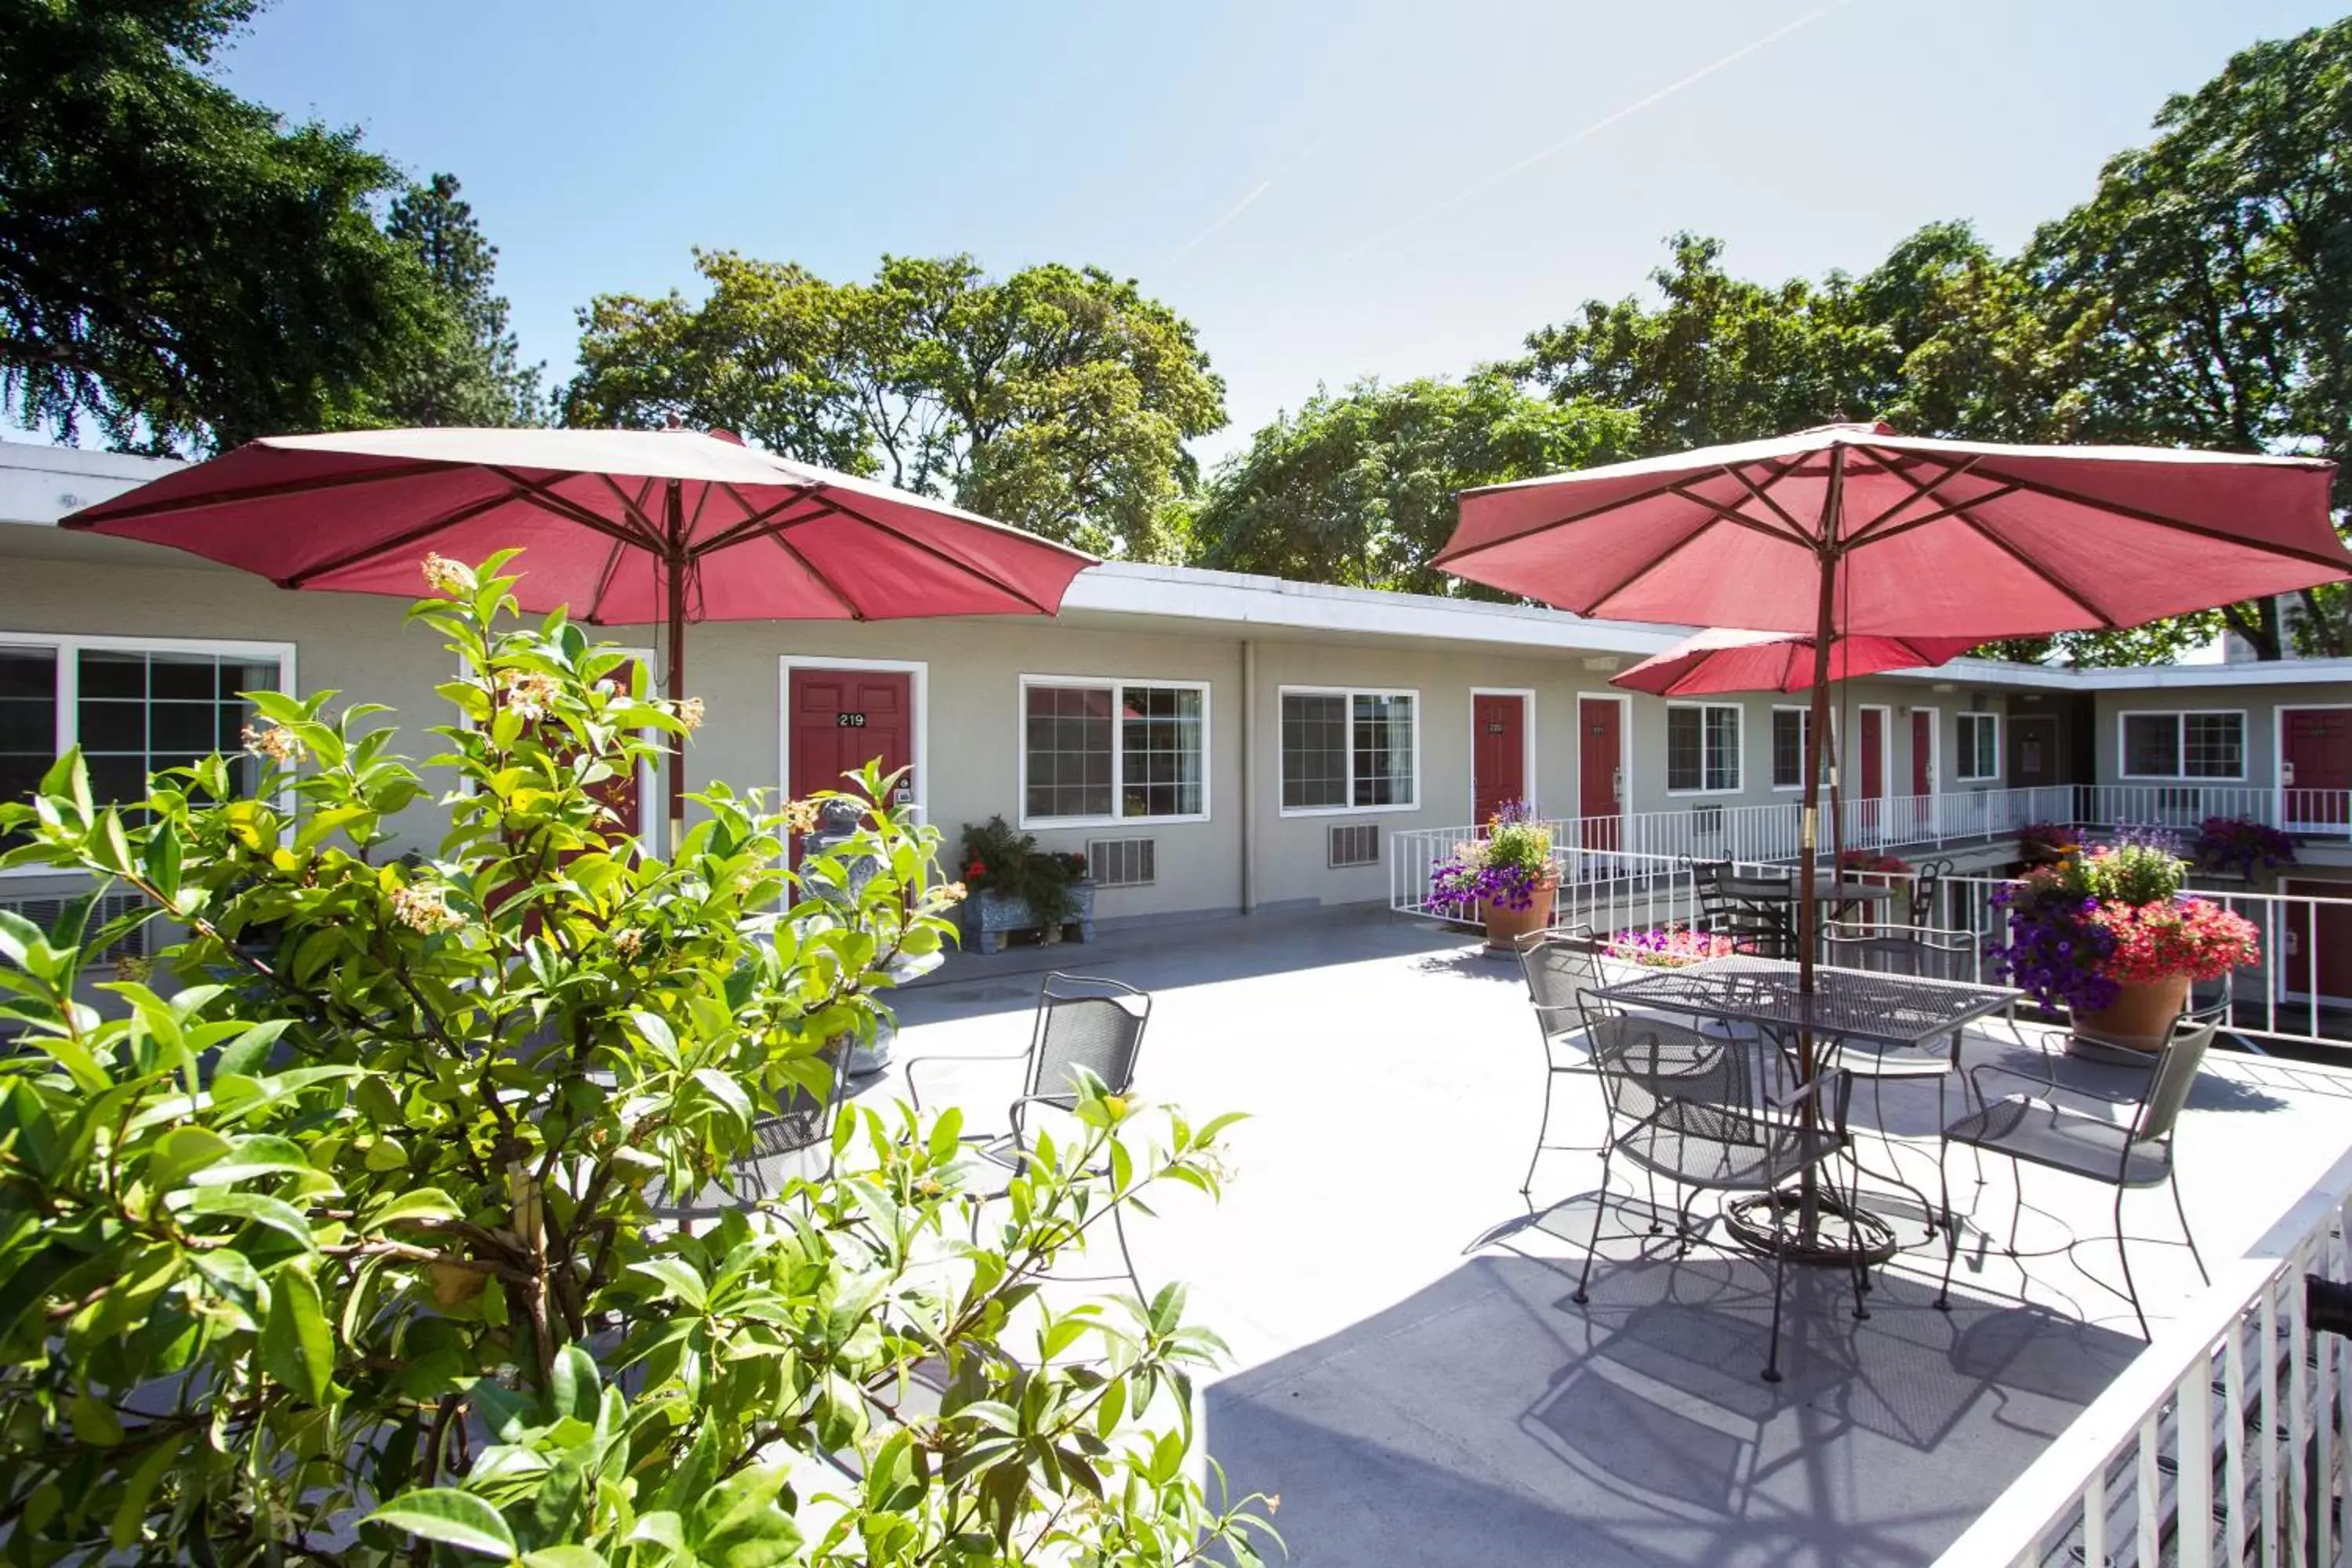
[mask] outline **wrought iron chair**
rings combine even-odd
[[[730,1164],[725,1185],[713,1185],[684,1201],[675,1201],[664,1193],[655,1193],[651,1201],[658,1213],[680,1220],[714,1217],[748,1200],[779,1197],[793,1180],[810,1173],[810,1152],[824,1150],[823,1170],[831,1170],[832,1155],[829,1141],[838,1111],[847,1098],[848,1074],[842,1068],[846,1051],[830,1062],[829,1086],[822,1095],[796,1086],[779,1094],[772,1110],[753,1119],[749,1149]]]
[[[935,1065],[982,1060],[1024,1060],[1026,1065],[1023,1092],[1009,1107],[1007,1132],[971,1137],[979,1157],[1013,1175],[1023,1173],[1030,1160],[1029,1119],[1036,1110],[1074,1111],[1078,1100],[1080,1074],[1091,1075],[1108,1093],[1124,1094],[1131,1089],[1151,1005],[1150,994],[1117,980],[1056,972],[1043,980],[1029,1047],[1025,1053],[929,1058],[909,1062],[905,1074],[910,1099],[920,1109],[917,1069]],[[1122,1205],[1112,1205],[1111,1215],[1125,1277],[1144,1298],[1124,1228]],[[1087,1173],[1108,1177],[1108,1167]]]
[[[1728,872],[1719,881],[1719,897],[1724,900],[1725,912],[1714,930],[1729,936],[1745,950],[1768,958],[1790,958],[1796,953],[1797,939],[1794,924],[1797,884],[1794,873]]]
[[[1679,858],[1677,868],[1690,874],[1697,913],[1696,924],[1698,929],[1711,931],[1719,929],[1719,923],[1728,918],[1732,907],[1723,889],[1724,881],[1731,875],[1732,862],[1719,859],[1697,859],[1688,856]]]
[[[2130,1303],[2144,1339],[2151,1337],[2129,1266],[2129,1243],[2121,1225],[2124,1195],[2135,1188],[2169,1185],[2184,1240],[2201,1278],[2210,1282],[2188,1221],[2178,1182],[2174,1142],[2177,1124],[2225,1011],[2219,1006],[2183,1012],[2157,1053],[2136,1095],[2113,1099],[2070,1088],[2062,1091],[2132,1108],[2127,1122],[2059,1105],[2053,1100],[2013,1093],[1946,1127],[1940,1150],[1959,1143],[2010,1157],[2019,1189],[2007,1253],[2014,1258],[2022,1194],[2022,1164],[2033,1163],[2114,1187],[2114,1231],[2124,1282],[2123,1289],[2097,1281]],[[1948,1289],[1958,1247],[1958,1226],[1948,1226],[1948,1258],[1936,1306],[1948,1310]]]
[[[1528,1196],[1540,1155],[1546,1149],[1601,1153],[1606,1145],[1559,1145],[1547,1143],[1555,1085],[1562,1075],[1596,1076],[1595,1054],[1605,1046],[1629,1038],[1633,1031],[1682,1043],[1696,1052],[1704,1046],[1722,1051],[1738,1047],[1689,1026],[1646,1016],[1638,1017],[1591,994],[1601,982],[1598,967],[1599,940],[1588,926],[1555,927],[1534,934],[1521,945],[1519,960],[1546,1054],[1545,1091],[1537,1140],[1520,1191]]]
[[[1977,979],[1977,938],[1969,931],[1916,926],[1882,926],[1869,930],[1825,929],[1822,962],[1831,966],[1921,979],[1970,981]],[[1948,1205],[1940,1222],[1926,1194],[1903,1179],[1895,1162],[1895,1138],[1886,1129],[1883,1093],[1886,1082],[1933,1079],[1937,1091],[1937,1127],[1946,1124],[1946,1083],[1961,1072],[1962,1030],[1954,1030],[1939,1050],[1843,1038],[1834,1043],[1834,1062],[1871,1086],[1873,1122],[1887,1150],[1891,1179],[1913,1192],[1928,1213],[1927,1232],[1932,1237],[1940,1223],[1949,1223]],[[1962,1078],[1965,1109],[1969,1080]],[[1979,1158],[1979,1185],[1984,1180]]]
[[[1597,1048],[1594,1057],[1611,1121],[1588,1251],[1572,1300],[1586,1304],[1612,1161],[1622,1160],[1690,1191],[1678,1208],[1681,1248],[1706,1237],[1688,1224],[1688,1207],[1698,1193],[1773,1194],[1808,1171],[1825,1166],[1844,1144],[1852,1079],[1841,1069],[1827,1067],[1808,1081],[1779,1093],[1766,1090],[1747,1050],[1705,1036],[1696,1047],[1640,1019],[1618,1039]],[[1773,1303],[1769,1352],[1762,1375],[1767,1383],[1781,1381],[1778,1363],[1787,1260],[1785,1248],[1774,1248],[1771,1264]],[[1863,1259],[1856,1256],[1852,1277],[1856,1317],[1867,1318]]]
[[[1949,858],[1937,858],[1920,862],[1913,868],[1907,921],[1911,927],[1935,929],[1943,925],[1940,900],[1945,879],[1954,874],[1954,864]]]

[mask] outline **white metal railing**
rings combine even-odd
[[[2147,824],[2189,830],[2210,816],[2242,818],[2298,834],[2352,837],[2352,791],[2339,789],[2279,788],[2184,782],[2076,785],[2072,792],[2077,801],[2071,812],[2048,819],[2102,826]]]
[[[2212,1282],[1938,1559],[1939,1568],[2041,1568],[2063,1563],[2212,1565],[2352,1563],[2338,1502],[2346,1483],[2347,1415],[2352,1413],[2352,1346],[2306,1327],[2305,1275],[2343,1279],[2352,1265],[2352,1153],[2348,1153],[2244,1257],[2216,1268]]]

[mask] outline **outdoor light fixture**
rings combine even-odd
[[[1931,690],[1936,693],[1942,694],[1949,694],[1955,692],[1958,689],[1954,683],[1948,682],[1936,682],[1931,687]]]

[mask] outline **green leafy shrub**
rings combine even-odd
[[[1087,863],[1083,854],[1042,850],[1034,835],[1019,832],[996,815],[982,825],[964,825],[961,840],[963,879],[970,890],[995,892],[1024,900],[1043,923],[1051,926],[1065,923],[1077,917],[1078,906],[1071,889],[1087,876]]]
[[[30,805],[0,807],[0,830],[25,836],[0,863],[84,870],[95,885],[50,931],[0,916],[0,1558],[22,1563],[140,1560],[234,1563],[834,1564],[1251,1562],[1252,1504],[1212,1505],[1190,1471],[1192,1372],[1221,1349],[1170,1288],[1125,1310],[1040,1289],[1041,1276],[1121,1205],[1171,1181],[1215,1193],[1219,1128],[1090,1090],[999,1202],[980,1210],[959,1114],[845,1110],[814,1175],[687,1226],[662,1194],[727,1191],[764,1106],[829,1083],[824,1043],[872,1030],[890,976],[940,947],[954,890],[931,879],[936,834],[894,817],[876,770],[857,778],[865,821],[838,855],[788,872],[783,844],[814,813],[719,789],[667,861],[622,836],[595,791],[648,757],[643,731],[690,726],[698,705],[649,699],[637,674],[559,616],[517,628],[502,556],[479,573],[435,562],[436,597],[415,610],[465,661],[438,769],[452,826],[435,855],[390,858],[384,821],[427,788],[365,707],[256,693],[264,777],[244,795],[219,757],[159,775],[135,808],[97,805],[79,756],[62,758]],[[186,931],[153,978],[102,977],[98,955],[142,919]],[[93,898],[127,883],[151,901],[139,916],[94,929]],[[783,904],[770,943],[747,930]]]

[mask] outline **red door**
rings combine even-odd
[[[1517,695],[1477,694],[1473,697],[1474,744],[1474,821],[1483,824],[1490,820],[1506,803],[1527,800],[1526,757],[1526,698]]]
[[[1883,709],[1865,707],[1859,710],[1858,741],[1857,839],[1865,844],[1884,841],[1885,825],[1883,818],[1883,804],[1886,791],[1885,763],[1885,716]]]
[[[1937,714],[1931,710],[1915,709],[1911,715],[1910,736],[1912,813],[1914,835],[1924,835],[1930,831],[1933,812],[1935,735]]]
[[[2342,828],[2352,824],[2352,709],[2293,710],[2284,713],[2284,769],[2281,781],[2284,793],[2285,825],[2297,828]]]
[[[822,790],[849,788],[842,775],[878,757],[886,772],[910,765],[913,760],[913,717],[909,672],[796,668],[791,669],[788,700],[790,795],[801,799]],[[898,804],[912,802],[915,781],[911,773],[899,784]]]
[[[1622,706],[1612,699],[1580,699],[1579,703],[1580,813],[1584,819],[1582,844],[1588,849],[1616,850],[1620,846],[1620,819],[1623,807]]]
[[[2313,905],[2292,901],[2286,904],[2286,951],[2279,965],[2281,993],[2352,1001],[2352,907],[2337,901]],[[2280,890],[2291,900],[2308,898],[2341,900],[2352,895],[2352,885],[2340,881],[2287,879]],[[2317,914],[2317,952],[2313,952],[2312,913]]]

